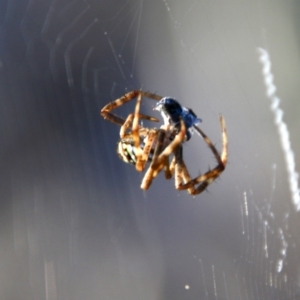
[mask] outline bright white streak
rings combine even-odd
[[[283,121],[283,111],[279,108],[280,100],[276,95],[276,87],[273,82],[274,77],[271,71],[271,63],[269,55],[267,51],[261,48],[257,48],[260,55],[260,60],[263,66],[263,72],[265,83],[267,90],[267,95],[271,101],[271,109],[275,116],[275,122],[279,134],[281,145],[284,155],[288,177],[289,184],[292,200],[296,210],[299,211],[300,209],[300,193],[298,185],[298,181],[299,175],[296,170],[294,155],[291,145],[289,137],[289,133],[288,129],[286,125]]]

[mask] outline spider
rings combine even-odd
[[[225,122],[224,118],[220,116],[223,140],[223,147],[221,157],[210,140],[200,128],[195,125],[202,121],[196,117],[193,111],[182,106],[175,100],[169,97],[164,97],[151,93],[142,91],[134,90],[106,105],[101,111],[102,116],[110,121],[120,125],[120,139],[117,152],[122,160],[135,165],[137,171],[143,171],[149,161],[150,165],[143,178],[141,185],[142,189],[147,190],[156,176],[164,169],[166,178],[169,179],[174,175],[175,179],[175,188],[179,190],[186,190],[193,195],[199,194],[223,172],[227,163],[228,151],[228,142]],[[218,165],[204,174],[192,179],[184,162],[183,157],[182,144],[190,138],[190,130],[195,129],[203,138],[217,159]],[[147,128],[139,125],[139,120],[144,119],[155,122],[160,121],[156,118],[140,113],[142,97],[146,97],[154,100],[159,101],[154,109],[160,111],[164,119],[164,124],[159,128]],[[111,111],[136,98],[137,100],[134,113],[129,114],[126,120],[112,113]],[[169,158],[173,153],[173,158],[170,165]]]

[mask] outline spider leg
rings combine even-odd
[[[176,134],[175,138],[173,140],[162,152],[153,163],[154,173],[154,178],[155,178],[164,166],[165,164],[164,160],[170,156],[171,154],[175,152],[176,148],[182,144],[186,136],[186,126],[183,120],[181,118],[181,128],[180,132]]]
[[[185,164],[183,158],[183,151],[182,146],[181,146],[176,149],[174,160],[175,182],[175,188],[178,189],[183,185],[183,181],[185,183],[191,181],[191,177]],[[194,191],[194,186],[192,186],[188,188],[189,193],[192,194]]]
[[[139,120],[140,116],[148,118],[149,116],[142,115],[140,114],[140,110],[142,98],[143,93],[141,92],[138,96],[133,119],[132,124],[132,132],[137,159],[136,168],[137,171],[143,171],[147,162],[153,143],[156,136],[155,130],[150,131],[145,141],[146,141],[143,151],[141,148],[141,130],[139,124]]]
[[[143,140],[144,146],[142,150],[142,156],[138,158],[136,152],[134,144],[134,137],[132,132],[125,133],[125,135],[120,139],[118,143],[117,152],[120,158],[124,161],[128,163],[137,164],[138,159],[140,160],[140,165],[142,161],[142,171],[144,170],[145,166],[149,159],[149,156],[153,146],[153,144],[157,135],[157,129],[154,128],[152,129],[142,127],[139,130],[139,135]]]
[[[138,156],[138,161],[140,165],[142,170],[144,170],[145,167],[149,157],[153,144],[157,136],[157,130],[155,129],[150,129],[148,133],[147,137],[144,141],[144,147],[143,149],[142,154],[139,158]]]
[[[199,176],[192,180],[190,180],[184,184],[179,182],[176,188],[182,190],[188,189],[190,193],[194,195],[200,193],[205,190],[207,186],[213,182],[224,170],[226,166],[228,157],[228,140],[226,126],[223,116],[220,116],[220,120],[222,129],[223,147],[221,157],[209,138],[207,137],[201,129],[195,126],[194,127],[201,135],[204,139],[210,148],[217,160],[218,164],[214,169],[209,171],[204,174]],[[182,157],[178,157],[178,165],[183,168],[178,172],[181,172],[182,176],[189,180],[190,177],[186,168],[185,165],[183,167],[183,161]],[[195,188],[198,183],[200,185]]]
[[[166,135],[166,131],[162,129],[159,130],[155,150],[152,161],[143,179],[141,184],[141,188],[145,190],[149,189],[150,186],[154,178],[158,175],[161,170],[165,167],[166,172],[166,176],[170,176],[171,174],[169,166],[169,157],[183,141],[185,138],[186,132],[186,128],[185,124],[183,120],[181,120],[181,131],[177,134],[172,142],[168,144],[166,148],[163,150]]]
[[[173,174],[171,168],[169,161],[169,159],[168,157],[165,161],[164,168],[165,174],[165,178],[167,179],[171,179]]]
[[[174,156],[172,160],[169,168],[172,175],[174,174],[175,169],[175,165],[176,161]]]
[[[163,147],[163,143],[165,138],[166,133],[165,130],[159,129],[157,132],[157,137],[156,144],[154,152],[152,159],[152,161],[146,173],[145,174],[141,184],[141,188],[145,190],[149,189],[153,179],[154,179],[153,174],[154,171],[153,166],[154,162],[158,159],[157,158],[162,151]]]
[[[160,120],[151,116],[140,113],[142,98],[143,96],[158,101],[162,99],[162,96],[139,90],[134,90],[129,92],[123,96],[109,103],[102,108],[101,112],[102,116],[110,121],[118,124],[121,126],[120,131],[120,142],[119,140],[117,151],[123,161],[135,164],[138,171],[143,171],[147,162],[149,159],[149,155],[153,148],[153,144],[156,138],[157,130],[144,127],[138,123],[140,119],[156,122]],[[137,102],[135,107],[135,111],[127,116],[126,120],[112,113],[113,110],[137,98]],[[141,141],[144,145],[142,150]]]
[[[175,158],[172,159],[172,161],[171,166],[169,160],[169,156],[167,156],[166,155],[165,160],[163,164],[163,166],[165,173],[165,178],[167,179],[171,179],[174,173],[174,164]]]
[[[133,121],[134,115],[132,112],[131,114],[129,114],[126,120],[122,126],[121,125],[120,132],[120,137],[123,138],[124,138],[128,129],[131,125]]]
[[[106,119],[114,123],[121,125],[123,125],[125,121],[124,119],[110,112],[113,110],[134,99],[139,96],[145,96],[152,99],[160,101],[159,100],[163,97],[153,94],[137,90],[132,90],[134,91],[129,92],[116,100],[109,103],[103,107],[101,111],[101,115]],[[158,119],[153,117],[142,115],[141,115],[143,119],[146,119],[157,122],[159,121]]]
[[[211,141],[205,133],[198,127],[194,125],[194,128],[198,131],[205,141],[213,153],[220,167],[219,169],[222,171],[225,169],[227,163],[228,157],[228,139],[226,125],[224,117],[220,114],[220,120],[222,132],[223,147],[222,151],[221,156],[219,154],[217,150]]]
[[[101,113],[104,118],[107,119],[112,122],[116,123],[120,125],[123,125],[125,121],[124,119],[115,115],[110,112],[120,106],[133,99],[138,96],[138,91],[132,91],[117,99],[116,100],[109,103],[102,108]]]
[[[135,114],[134,113],[130,113],[127,118],[124,122],[120,129],[120,137],[123,138],[126,136],[126,133],[128,129],[129,129],[133,122]],[[159,122],[159,120],[153,117],[141,114],[139,114],[138,117],[140,119],[144,119],[156,122]],[[140,133],[145,128],[140,126],[139,125],[139,129]]]
[[[139,126],[139,115],[141,104],[142,98],[142,94],[140,93],[138,94],[137,103],[135,109],[132,127],[132,132],[134,141],[134,145],[136,150],[137,160],[136,168],[138,171],[142,171],[142,165],[141,161],[142,151],[140,143]]]
[[[142,96],[155,100],[160,101],[163,97],[154,93],[147,92],[143,91],[139,91],[142,93]]]
[[[188,190],[190,194],[195,195],[199,194],[205,190],[209,184],[210,184],[218,177],[219,177],[222,172],[223,171],[217,170],[216,171],[216,167],[214,170],[206,172],[205,174],[201,175],[196,178],[192,180],[191,180],[185,184],[179,184],[176,188],[179,190],[183,190],[187,189]],[[199,184],[198,187],[194,187],[198,184]]]

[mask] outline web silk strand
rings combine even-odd
[[[298,183],[299,174],[297,173],[296,168],[294,153],[292,149],[287,126],[283,120],[283,110],[279,107],[280,99],[276,95],[276,87],[273,82],[274,78],[273,74],[271,72],[271,63],[270,58],[268,52],[264,49],[258,48],[260,59],[261,64],[262,62],[263,69],[262,71],[267,91],[267,95],[271,101],[271,110],[273,111],[278,132],[281,144],[284,155],[288,177],[289,186],[293,204],[298,212],[300,209],[300,193]]]

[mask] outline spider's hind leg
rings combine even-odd
[[[201,129],[194,125],[194,127],[201,135],[210,148],[214,155],[217,160],[218,164],[214,169],[210,170],[204,174],[199,176],[194,179],[189,181],[184,184],[179,184],[178,187],[179,190],[183,190],[187,189],[192,195],[198,194],[205,190],[208,185],[212,183],[215,179],[219,177],[224,170],[226,166],[228,157],[228,140],[225,121],[221,114],[220,119],[222,130],[223,147],[221,157],[217,150],[208,137]],[[196,184],[199,186],[195,188]]]
[[[215,147],[211,141],[205,133],[198,127],[194,125],[194,129],[201,135],[211,150],[217,160],[219,167],[224,170],[226,166],[228,157],[228,139],[226,125],[224,117],[220,114],[220,120],[222,131],[222,135],[223,147],[221,157],[220,155]]]
[[[174,174],[175,180],[175,188],[179,190],[181,190],[183,185],[191,181],[191,177],[185,164],[183,158],[183,151],[182,146],[179,146],[176,150],[174,160],[174,168],[175,176]],[[190,194],[194,194],[195,189],[193,185],[190,185],[192,186],[187,187],[188,191]]]

